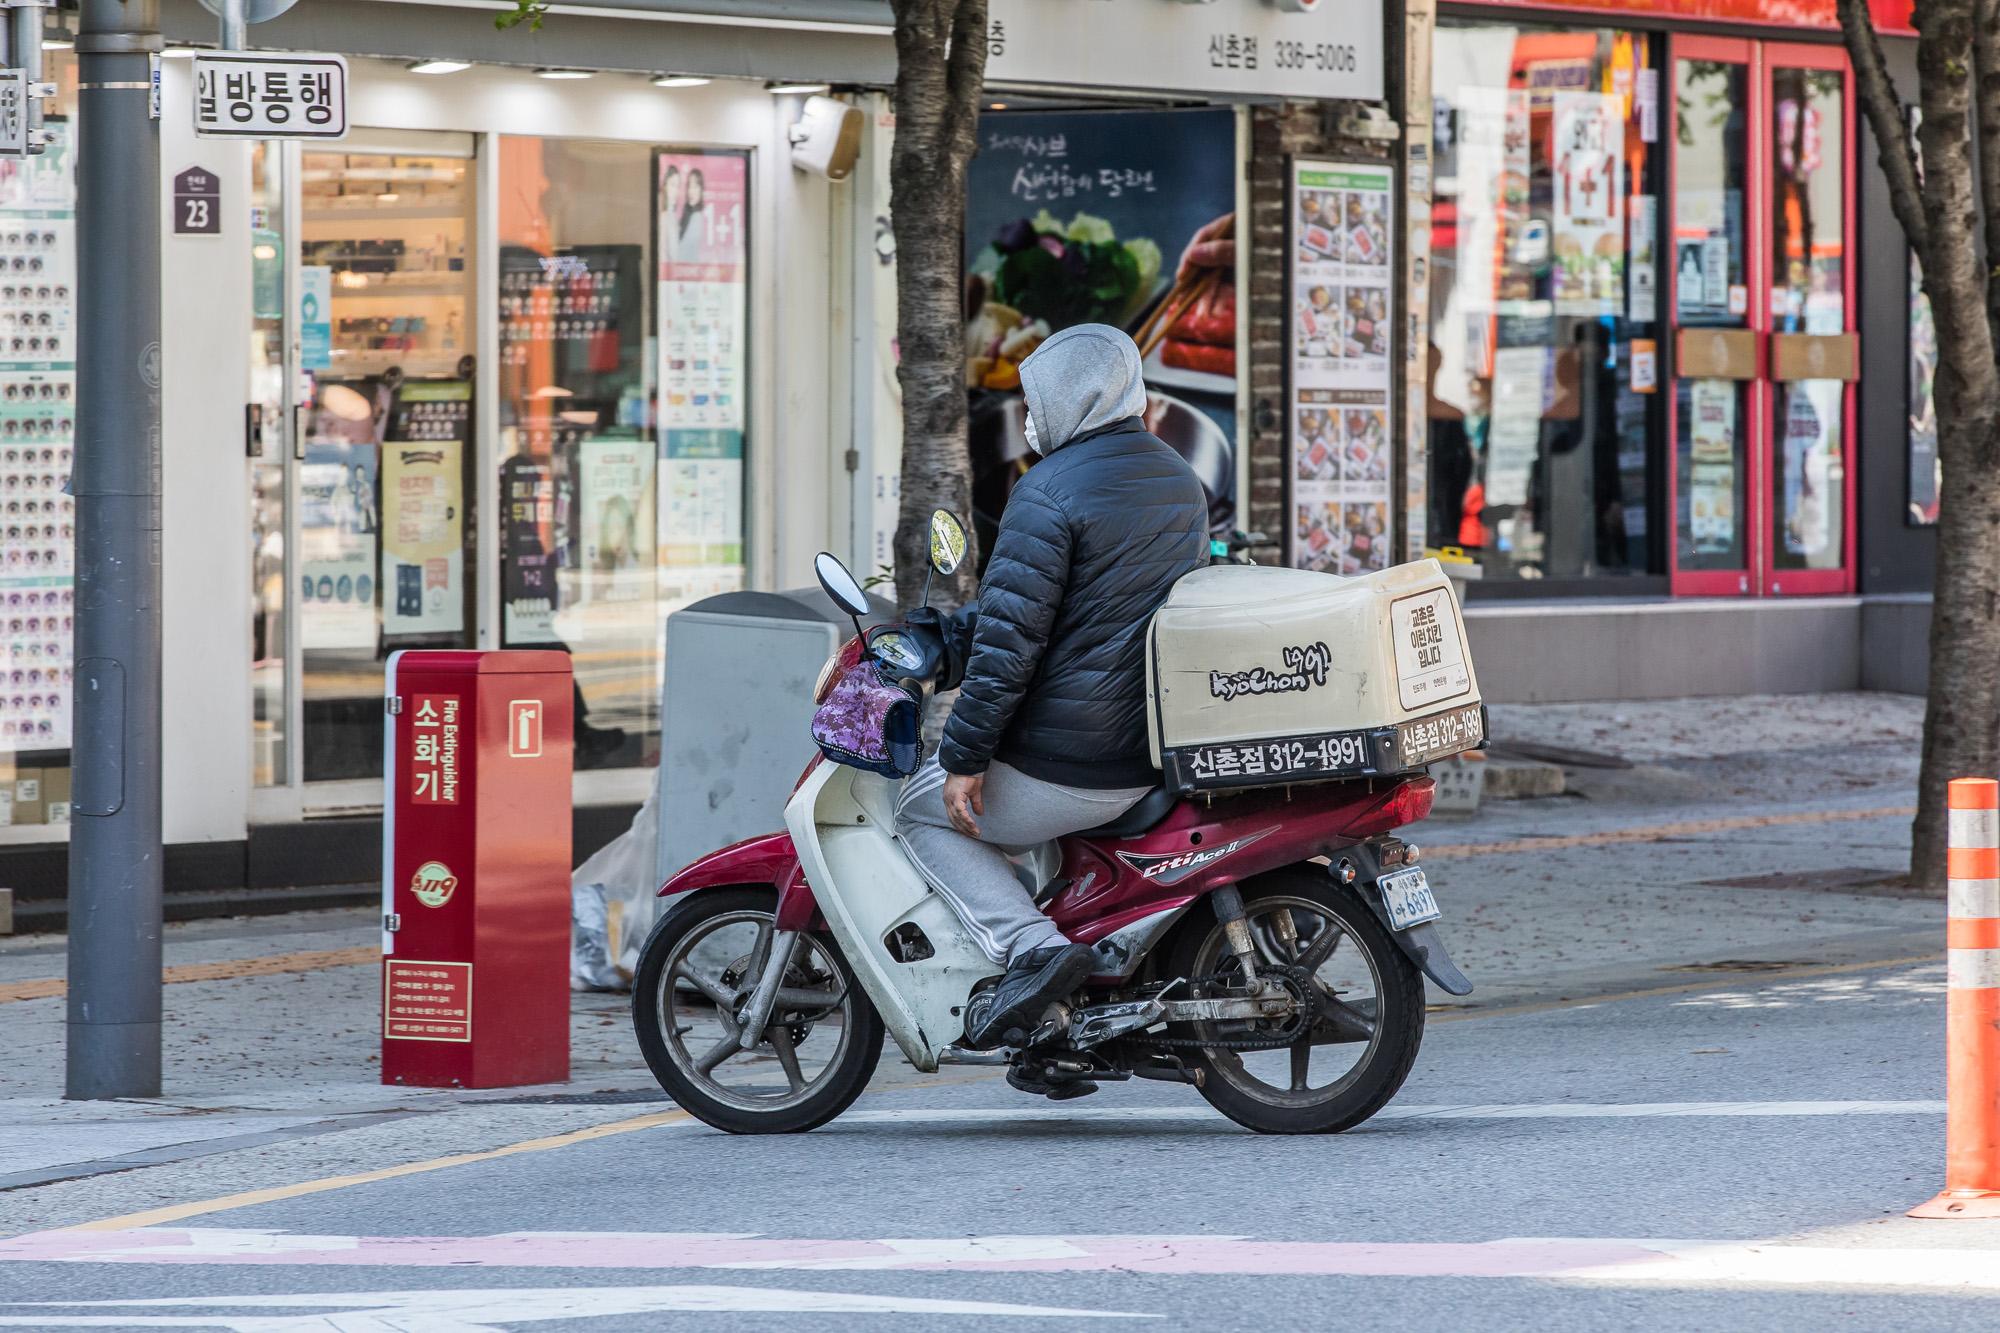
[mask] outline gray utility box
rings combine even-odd
[[[661,883],[704,854],[744,839],[784,829],[784,806],[815,749],[810,733],[815,679],[826,660],[852,633],[852,621],[817,587],[777,593],[740,591],[707,598],[667,617],[658,798],[657,880]],[[862,623],[872,625],[894,619],[893,604],[871,596],[877,611]]]

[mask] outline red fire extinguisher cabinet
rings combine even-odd
[[[573,689],[570,659],[560,651],[403,651],[390,655],[386,673],[382,1077],[384,1084],[486,1088],[562,1081],[568,1077],[571,808]]]

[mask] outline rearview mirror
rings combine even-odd
[[[949,577],[962,565],[967,549],[967,537],[964,527],[952,513],[941,508],[933,510],[929,526],[929,556],[931,565],[939,573]]]
[[[871,609],[866,593],[841,561],[829,553],[823,552],[816,556],[814,563],[816,575],[821,587],[836,604],[856,617],[868,614]]]

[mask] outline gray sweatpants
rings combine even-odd
[[[914,863],[936,890],[950,902],[980,948],[996,963],[1004,965],[1032,950],[1068,941],[1043,913],[1013,872],[1004,852],[1022,853],[1041,842],[1109,822],[1140,801],[1153,787],[1100,790],[1076,788],[1039,780],[999,761],[989,765],[982,791],[983,814],[974,814],[981,836],[970,839],[952,827],[941,798],[946,775],[934,758],[905,782],[896,807],[896,826]]]

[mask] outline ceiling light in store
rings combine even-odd
[[[591,77],[591,72],[583,70],[543,68],[535,71],[538,76],[547,79],[563,79],[568,80],[587,79]]]
[[[829,91],[830,85],[823,82],[813,82],[811,83],[776,83],[767,85],[767,91],[774,95],[804,94],[802,95],[821,94]]]
[[[1003,102],[993,102],[989,104],[989,109],[994,110],[1005,110],[1007,104]]]
[[[269,261],[277,258],[277,247],[267,244],[261,244],[253,247],[253,258],[263,261]]]
[[[408,71],[415,74],[425,75],[446,74],[462,71],[470,67],[471,62],[446,59],[433,59],[414,63],[408,66]]]
[[[378,194],[375,198],[377,203],[385,204],[397,202],[399,198],[399,194],[386,192]]]
[[[670,88],[694,87],[708,85],[713,80],[704,76],[679,75],[667,74],[655,77],[652,82],[655,87]]]
[[[44,50],[66,50],[73,49],[75,43],[71,40],[61,39],[43,40],[42,46]]]
[[[561,420],[571,424],[586,426],[596,425],[600,415],[598,411],[592,410],[571,410],[558,413]]]
[[[575,392],[567,388],[553,385],[548,385],[537,389],[531,397],[540,399],[573,397]]]
[[[192,58],[202,53],[202,48],[180,46],[167,48],[161,52],[163,58]]]

